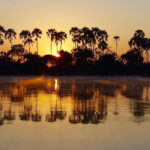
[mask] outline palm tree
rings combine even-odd
[[[114,39],[116,43],[116,53],[117,55],[118,47],[118,42],[120,39],[120,37],[118,36],[114,36]]]
[[[136,32],[135,30],[134,36],[130,39],[129,44],[130,47],[133,48],[137,48],[141,50],[142,51],[143,44],[143,40],[145,36],[145,33],[141,30],[137,30]]]
[[[146,53],[146,62],[149,63],[149,57],[150,43],[150,39],[148,38],[144,38],[142,44],[143,42],[143,46],[142,46]]]
[[[30,31],[26,30],[22,30],[24,31],[21,31],[20,35],[20,39],[23,39],[23,41],[22,41],[25,46],[25,41],[29,38],[31,38],[31,34]]]
[[[54,39],[54,34],[56,30],[54,29],[48,29],[48,31],[46,33],[48,37],[49,39],[50,37],[51,45],[51,56],[52,54],[52,43]]]
[[[60,40],[59,38],[60,42],[60,50],[62,50],[62,42],[66,40],[64,39],[67,39],[67,34],[66,33],[61,31],[60,33],[59,31]]]
[[[35,37],[36,44],[37,50],[37,56],[38,54],[38,39],[42,37],[39,35],[42,35],[42,31],[38,28],[35,28],[32,32],[32,36]]]
[[[72,27],[69,32],[70,32],[70,36],[71,34],[73,38],[72,39],[72,40],[75,44],[75,50],[77,48],[79,43],[80,43],[80,38],[81,30],[80,29],[76,27]]]
[[[5,33],[5,39],[8,39],[10,43],[12,49],[13,44],[12,43],[12,42],[15,37],[16,40],[16,35],[17,33],[13,30],[15,29],[8,29]]]
[[[60,33],[56,31],[54,33],[54,39],[56,44],[57,50],[57,54],[58,52],[58,45],[60,41]]]
[[[92,27],[92,32],[94,37],[93,38],[93,51],[95,54],[95,44],[98,43],[99,33],[101,30],[99,28],[95,27],[93,29]]]
[[[98,48],[102,50],[103,51],[107,48],[108,44],[107,43],[108,35],[106,31],[104,30],[100,30],[99,28],[95,27],[93,29],[92,27],[93,37],[94,35],[93,40],[93,51],[94,51]],[[95,49],[95,44],[97,44],[97,46]]]
[[[82,48],[86,48],[87,46],[87,44],[91,43],[89,41],[89,37],[90,29],[87,27],[83,27],[81,30],[82,34],[81,32],[81,36]]]
[[[4,27],[0,25],[0,45],[3,45],[4,41],[3,42],[3,37],[5,33],[5,31]]]
[[[143,52],[145,49],[146,53],[146,61],[149,62],[149,52],[148,52],[150,48],[150,46],[149,42],[150,42],[148,38],[145,37],[145,33],[141,30],[137,30],[136,32],[135,30],[134,36],[131,38],[129,42],[129,47],[130,45],[131,49],[135,49],[133,48],[139,49],[143,57]]]
[[[24,42],[24,45],[27,45],[28,43],[29,48],[29,52],[30,54],[31,45],[33,45],[34,41],[31,39],[33,38],[29,38],[25,40],[27,41]]]

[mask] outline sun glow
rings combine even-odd
[[[61,56],[57,53],[55,56],[59,58]]]

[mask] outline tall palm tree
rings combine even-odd
[[[99,33],[101,31],[98,27],[94,27],[93,29],[92,27],[92,32],[94,37],[93,40],[93,52],[95,52],[95,44],[98,43]]]
[[[33,45],[34,41],[33,42],[32,38],[30,38],[26,39],[26,41],[24,43],[24,45],[27,45],[28,43],[29,49],[29,54],[30,52],[31,46]]]
[[[5,38],[9,40],[11,47],[11,49],[13,45],[12,42],[15,37],[16,40],[16,35],[17,33],[13,30],[15,29],[8,29],[5,33]]]
[[[145,37],[145,33],[141,30],[137,30],[136,32],[135,30],[134,36],[130,39],[129,44],[130,47],[133,48],[137,48],[141,50],[142,52],[143,43],[144,42],[142,42]]]
[[[60,40],[59,38],[60,42],[60,50],[62,50],[62,46],[63,40],[64,42],[66,38],[67,40],[67,34],[66,33],[61,31],[60,33],[59,31],[59,36]]]
[[[35,28],[32,32],[32,36],[35,37],[36,44],[37,52],[37,56],[38,54],[38,39],[41,38],[42,32],[39,28]]]
[[[101,49],[103,51],[106,49],[108,44],[107,43],[108,35],[106,31],[104,30],[102,30],[96,27],[94,27],[93,29],[92,27],[93,36],[94,34],[93,41],[93,51],[96,51],[94,50],[98,48]],[[97,46],[95,49],[95,44],[97,44]]]
[[[22,41],[25,46],[25,41],[29,38],[31,38],[31,34],[30,31],[26,30],[22,30],[24,31],[21,31],[20,35],[20,39],[23,39],[23,41]]]
[[[81,36],[82,48],[86,48],[87,46],[87,44],[91,43],[89,41],[89,37],[90,29],[87,27],[83,27],[81,30],[82,34],[81,32]]]
[[[5,31],[4,27],[0,25],[0,45],[3,45],[4,42],[3,37],[5,33]]]
[[[114,36],[114,39],[116,43],[116,53],[117,55],[118,47],[118,42],[120,39],[120,37],[118,36]]]
[[[75,45],[75,50],[77,48],[79,43],[80,43],[80,38],[81,30],[80,29],[76,27],[72,27],[69,32],[70,32],[70,36],[71,34],[73,38],[72,37],[72,41],[73,41]]]
[[[58,47],[60,40],[60,33],[56,31],[54,33],[54,39],[56,44],[57,50],[57,54],[58,52]]]
[[[50,43],[51,47],[51,49],[50,47],[51,51],[51,56],[52,54],[52,43],[54,39],[54,34],[56,30],[54,29],[48,29],[48,31],[46,33],[48,37],[49,38],[50,38],[51,45]]]

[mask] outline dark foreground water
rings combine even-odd
[[[0,80],[0,150],[149,150],[150,148],[150,79],[134,77],[122,78],[103,78],[93,77],[88,78],[78,77],[51,78],[47,77],[27,77],[29,78],[21,77],[1,77]]]

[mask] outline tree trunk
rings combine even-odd
[[[149,63],[149,52],[150,51],[146,50],[146,63]]]
[[[37,56],[38,54],[38,38],[36,43],[37,51]]]
[[[51,41],[51,56],[52,54],[52,39]]]
[[[116,53],[117,55],[118,47],[118,41],[116,39]]]
[[[13,44],[12,43],[12,39],[10,39],[10,44],[12,49]]]
[[[30,42],[29,44],[29,55],[30,53]]]
[[[61,40],[60,46],[60,50],[62,50],[62,42]]]

